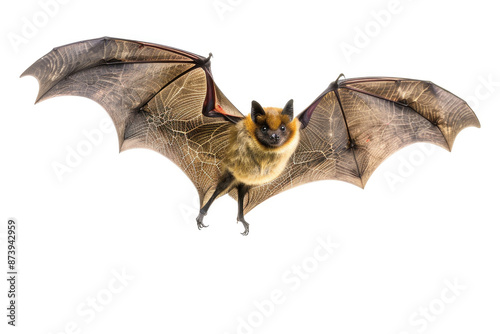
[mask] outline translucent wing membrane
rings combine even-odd
[[[413,143],[428,142],[450,150],[457,135],[464,128],[470,126],[479,127],[479,122],[474,113],[464,101],[449,92],[430,82],[397,78],[360,78],[335,81],[307,108],[298,116],[302,124],[300,144],[283,174],[271,183],[252,188],[249,192],[245,210],[247,212],[268,198],[293,187],[312,181],[329,179],[345,181],[363,187],[377,167],[388,157],[398,150]],[[232,191],[231,196],[237,195]]]
[[[38,79],[40,86],[37,101],[61,95],[71,95],[87,97],[97,102],[104,107],[111,117],[116,127],[121,150],[133,148],[146,148],[154,150],[164,155],[176,163],[190,178],[195,185],[200,195],[200,202],[205,202],[209,192],[214,189],[221,172],[220,164],[227,140],[227,129],[231,124],[244,116],[231,104],[214,83],[210,69],[210,59],[192,53],[169,47],[147,43],[111,38],[101,38],[71,44],[56,48],[33,64],[22,75],[32,75]]]

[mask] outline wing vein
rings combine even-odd
[[[337,86],[334,90],[334,92],[338,101],[343,118],[345,127],[349,140],[349,149],[351,150],[356,166],[357,173],[361,183],[362,188],[364,188],[364,184],[359,167],[359,165],[354,150],[354,146],[347,122],[343,106],[338,91],[338,90]]]

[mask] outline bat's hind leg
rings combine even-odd
[[[245,231],[241,233],[241,234],[245,236],[248,235],[249,231],[249,223],[247,223],[244,217],[244,198],[250,187],[247,185],[243,184],[239,184],[237,187],[238,193],[238,211],[237,222],[241,222],[244,225]]]
[[[203,224],[203,219],[207,214],[208,210],[215,199],[225,190],[231,186],[235,179],[232,174],[227,172],[219,179],[218,183],[214,192],[210,198],[204,206],[200,209],[199,214],[196,219],[198,228],[199,229],[206,227],[208,227],[208,225]]]

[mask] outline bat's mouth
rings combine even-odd
[[[283,138],[279,135],[275,133],[274,133],[270,135],[267,142],[271,147],[277,147],[281,146],[283,142]]]
[[[277,148],[282,146],[283,144],[283,140],[279,139],[281,140],[270,140],[265,143],[266,145],[267,146],[271,148]]]

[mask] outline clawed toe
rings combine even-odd
[[[200,213],[196,219],[198,228],[200,231],[203,228],[205,228],[209,226],[210,225],[207,225],[203,224],[203,219],[205,215],[201,213]]]
[[[249,222],[248,224],[245,220],[241,219],[243,220],[240,220],[238,218],[237,223],[240,222],[242,223],[245,229],[244,232],[240,233],[244,236],[247,236],[249,232]]]
[[[206,225],[200,222],[200,223],[197,224],[199,230],[202,230],[200,229],[205,228],[209,226],[210,225]]]

